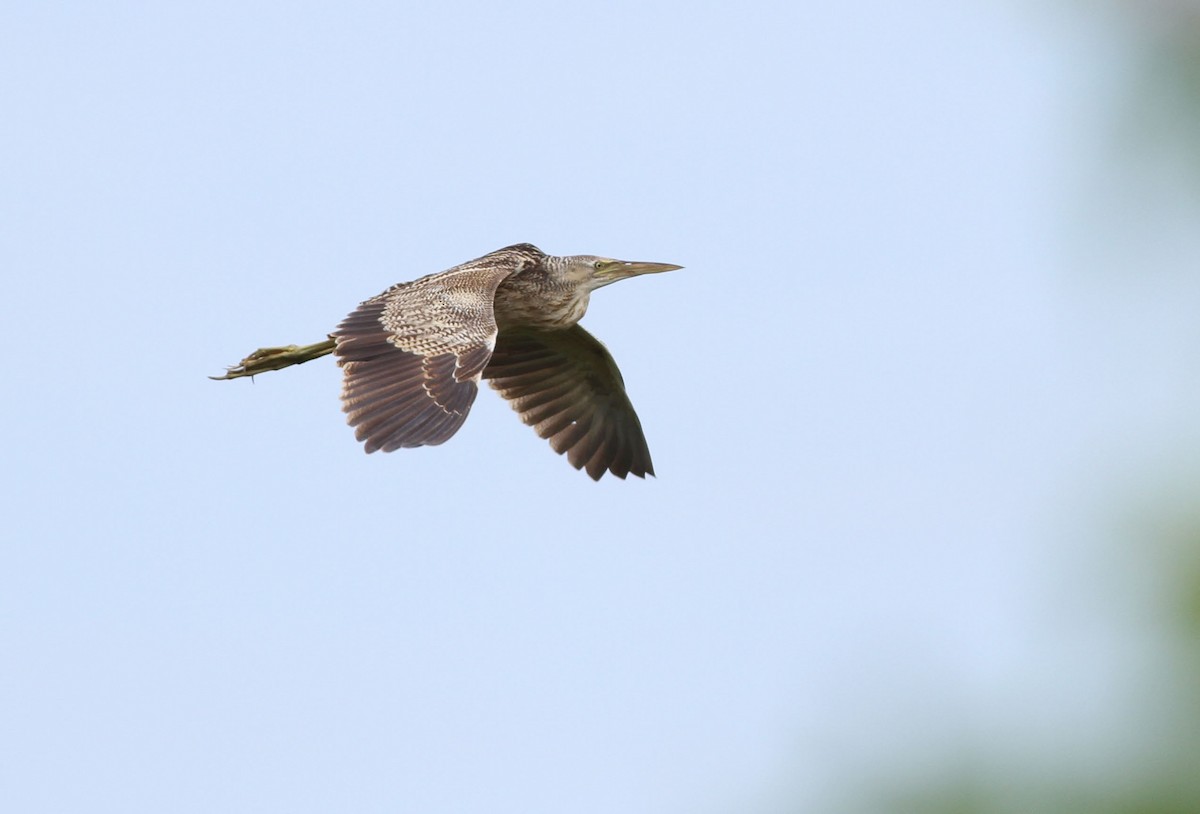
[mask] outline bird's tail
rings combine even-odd
[[[217,380],[223,380],[251,376],[304,363],[332,353],[335,347],[335,342],[332,336],[321,342],[302,346],[293,345],[258,349],[243,359],[237,365],[229,367],[224,375],[210,378]]]

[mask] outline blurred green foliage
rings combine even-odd
[[[1144,545],[1146,538],[1125,540],[1132,548],[1124,553],[1157,558],[1155,568],[1163,577],[1155,597],[1142,597],[1156,605],[1148,622],[1167,645],[1162,663],[1147,665],[1159,680],[1149,680],[1137,700],[1145,709],[1128,717],[1155,727],[1167,722],[1147,751],[1134,732],[1124,743],[1118,765],[1112,766],[1099,759],[1091,776],[1050,766],[1028,775],[990,754],[944,755],[942,771],[935,777],[901,783],[904,788],[871,794],[855,806],[856,810],[902,814],[1193,814],[1200,811],[1200,520],[1190,506],[1184,509],[1191,519],[1182,535],[1179,524],[1156,541],[1161,545]]]
[[[1116,22],[1129,46],[1132,68],[1129,90],[1123,91],[1124,99],[1117,102],[1127,113],[1126,133],[1132,134],[1132,146],[1144,156],[1168,162],[1173,170],[1182,170],[1195,186],[1200,187],[1200,4],[1192,2],[1152,2],[1134,0],[1123,5]]]
[[[1158,654],[1139,668],[1143,684],[1128,695],[1132,709],[1097,710],[1136,729],[1089,756],[1093,745],[1082,739],[1078,754],[1062,755],[1061,766],[1020,767],[986,744],[974,743],[962,748],[944,748],[932,773],[891,782],[866,780],[863,793],[851,792],[849,810],[911,814],[1195,814],[1200,811],[1200,480],[1162,474],[1159,492],[1148,499],[1125,495],[1108,502],[1117,514],[1106,519],[1113,527],[1111,547],[1098,546],[1094,553],[1114,579],[1105,589],[1128,592],[1126,596],[1098,596],[1096,601],[1127,602],[1140,610],[1140,636],[1158,645],[1148,651]],[[1128,47],[1129,81],[1113,95],[1114,124],[1128,135],[1132,163],[1147,161],[1164,165],[1193,191],[1200,190],[1200,3],[1140,1],[1107,7],[1115,12],[1116,34]],[[1198,259],[1187,268],[1200,272]]]

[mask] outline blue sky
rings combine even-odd
[[[1096,736],[1091,711],[1121,695],[1120,642],[1095,617],[1077,565],[1099,547],[1094,510],[1114,481],[1137,476],[1196,405],[1196,388],[1180,384],[1191,323],[1164,283],[1134,284],[1088,269],[1098,256],[1087,181],[1103,167],[1102,98],[1113,62],[1095,21],[1011,5],[715,3],[246,4],[26,4],[0,12],[0,259],[9,293],[0,303],[11,346],[2,426],[8,471],[0,565],[0,782],[15,811],[717,812],[828,804],[883,763],[898,772],[936,744],[990,733]],[[360,301],[391,285],[523,240],[547,250],[679,263],[686,269],[603,289],[583,322],[616,356],[650,442],[658,479],[592,482],[557,456],[488,391],[454,440],[441,447],[365,457],[338,407],[339,372],[329,359],[248,382],[207,380],[257,346],[317,341]]]

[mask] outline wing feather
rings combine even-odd
[[[465,419],[477,394],[477,384],[491,356],[497,332],[494,310],[495,291],[504,279],[544,257],[535,247],[520,245],[501,250],[437,274],[395,286],[365,302],[343,320],[334,333],[335,351],[344,375],[342,395],[343,409],[367,452],[440,444],[454,435]]]
[[[506,330],[499,333],[491,359],[481,375],[516,409],[523,422],[535,429],[560,454],[566,454],[569,463],[597,480],[607,471],[622,479],[631,473],[640,477],[653,474],[653,466],[640,422],[625,390],[619,370],[604,346],[577,324],[567,330]]]

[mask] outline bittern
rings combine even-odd
[[[238,378],[296,365],[334,352],[343,371],[342,406],[367,453],[443,443],[457,432],[472,406],[480,379],[486,379],[556,452],[597,481],[607,471],[619,477],[653,475],[653,466],[640,422],[627,394],[620,371],[606,348],[578,324],[585,313],[593,290],[626,278],[682,268],[674,264],[623,261],[589,255],[551,256],[528,244],[516,244],[429,276],[394,286],[359,305],[323,343],[258,349],[218,379]]]

